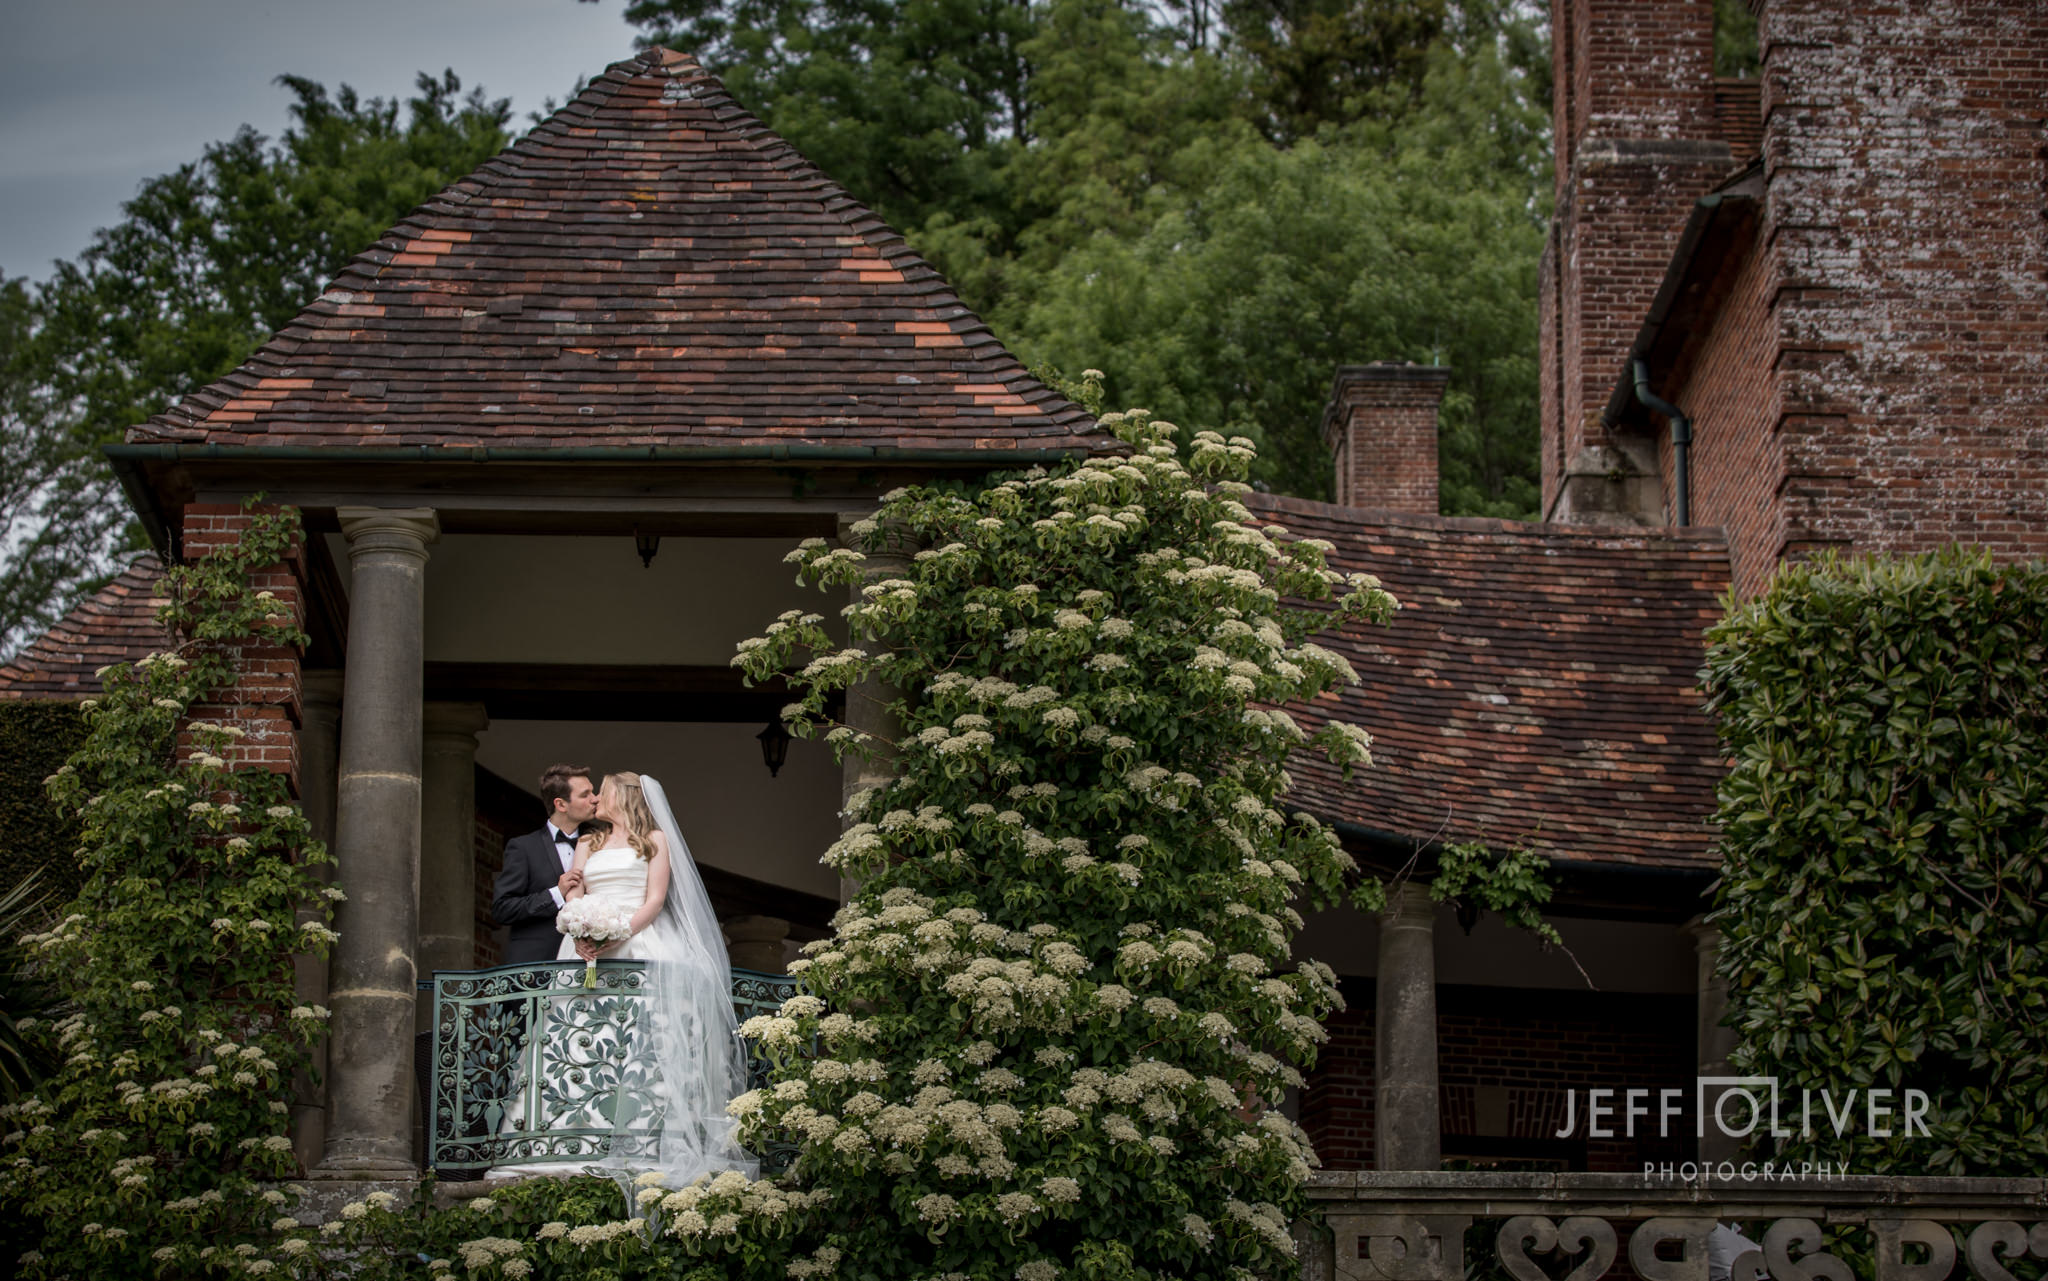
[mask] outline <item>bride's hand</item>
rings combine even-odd
[[[585,939],[577,939],[575,945],[576,951],[579,958],[589,962],[598,959],[600,949],[593,941]]]

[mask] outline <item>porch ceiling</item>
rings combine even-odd
[[[550,720],[644,722],[714,722],[764,724],[791,700],[786,684],[780,678],[746,689],[739,672],[729,667],[458,662],[425,663],[425,696],[429,701],[480,702],[493,720]]]

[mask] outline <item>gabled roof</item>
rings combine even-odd
[[[1346,780],[1316,757],[1296,757],[1291,805],[1364,829],[1401,848],[1479,839],[1499,851],[1522,843],[1551,858],[1592,863],[1709,867],[1716,784],[1724,769],[1698,685],[1706,628],[1719,619],[1729,573],[1725,542],[1716,529],[1644,530],[1433,517],[1362,510],[1275,496],[1250,496],[1253,512],[1299,536],[1330,540],[1332,565],[1377,575],[1403,606],[1389,627],[1348,627],[1316,640],[1348,658],[1363,680],[1360,686],[1289,712],[1307,731],[1340,717],[1374,735],[1374,764]]]
[[[144,555],[31,644],[0,670],[0,700],[70,700],[97,694],[102,687],[96,672],[106,665],[132,661],[167,648],[171,637],[157,621],[157,612],[165,602],[160,594],[161,564],[154,556]]]
[[[654,48],[618,64],[508,150],[420,207],[349,265],[314,303],[233,373],[130,433],[129,441],[254,446],[470,445],[511,447],[813,444],[925,449],[1075,448],[1102,442],[1090,417],[1031,377],[904,241],[733,101],[718,80],[685,55]]]

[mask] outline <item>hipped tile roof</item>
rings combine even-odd
[[[347,267],[312,305],[233,373],[130,433],[131,441],[276,446],[450,445],[504,447],[826,445],[919,449],[1068,449],[1104,441],[1089,416],[1030,376],[904,241],[733,101],[718,80],[682,53],[654,49],[616,65],[522,140],[415,211]]]
[[[162,566],[154,556],[140,556],[101,590],[78,605],[69,614],[0,669],[0,700],[69,700],[97,694],[102,686],[96,672],[106,665],[132,661],[169,647],[170,637],[157,620],[157,611],[164,602],[160,593]]]
[[[1334,566],[1376,574],[1404,606],[1389,626],[1348,627],[1316,639],[1348,658],[1363,684],[1289,713],[1307,730],[1341,718],[1373,733],[1375,764],[1344,781],[1337,771],[1306,754],[1289,765],[1297,781],[1290,804],[1409,843],[1481,840],[1500,850],[1522,842],[1553,859],[1708,867],[1715,784],[1724,770],[1698,686],[1706,628],[1721,616],[1718,597],[1729,584],[1725,543],[1718,530],[1655,531],[1444,518],[1356,510],[1291,498],[1252,496],[1253,512],[1297,535],[1335,543]]]

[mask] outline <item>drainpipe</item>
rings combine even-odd
[[[1655,395],[1650,389],[1649,374],[1646,362],[1640,357],[1632,359],[1632,368],[1635,392],[1639,401],[1648,408],[1666,416],[1671,425],[1671,436],[1674,450],[1675,524],[1680,527],[1690,525],[1689,481],[1689,449],[1691,441],[1691,427],[1689,419],[1675,406]]]

